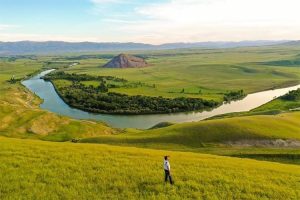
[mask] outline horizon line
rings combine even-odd
[[[136,42],[130,41],[124,42],[100,41],[90,41],[86,40],[78,41],[56,40],[46,40],[42,41],[36,40],[20,40],[12,41],[14,40],[8,41],[1,41],[0,39],[0,43],[9,43],[28,42],[42,43],[51,42],[55,42],[74,43],[104,43],[123,44],[131,44],[129,43],[136,44],[141,44],[157,46],[161,45],[170,44],[186,44],[205,43],[231,43],[250,42],[283,42],[296,41],[300,41],[300,39],[284,39],[272,40],[264,39],[261,39],[257,40],[236,40],[238,41],[230,40],[212,40],[204,41],[186,42],[182,41],[176,42],[171,42],[155,44],[151,43]]]

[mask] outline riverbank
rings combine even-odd
[[[291,90],[294,90],[300,87],[299,85],[282,89],[271,90],[247,95],[244,99],[226,104],[210,111],[185,113],[167,114],[145,115],[127,115],[129,116],[121,115],[95,114],[72,108],[63,101],[57,93],[52,83],[45,81],[39,77],[45,73],[36,76],[28,80],[24,85],[41,98],[45,100],[41,105],[42,108],[58,114],[68,116],[77,119],[82,119],[103,121],[114,127],[121,128],[130,128],[147,129],[161,122],[170,122],[177,123],[203,120],[217,115],[235,112],[249,111],[266,103],[273,100],[274,96],[280,96],[285,94]]]

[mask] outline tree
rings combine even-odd
[[[98,86],[98,90],[101,92],[108,92],[108,88],[106,86],[104,82],[100,82],[102,83]]]

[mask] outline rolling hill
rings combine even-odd
[[[300,116],[300,112],[295,112],[276,115],[267,115],[255,116],[237,117],[188,123],[176,124],[164,128],[152,129],[144,131],[128,131],[128,134],[124,134],[108,136],[100,136],[96,138],[87,138],[82,140],[82,142],[89,142],[110,144],[119,145],[135,146],[161,148],[167,148],[171,149],[175,147],[185,149],[195,149],[203,147],[236,144],[251,146],[255,146],[256,145],[255,141],[266,140],[272,140],[281,139],[286,140],[291,139],[300,141],[300,128],[299,124]]]
[[[299,185],[300,175],[300,166],[290,165],[235,158],[216,156],[204,154],[186,153],[163,151],[135,148],[119,147],[103,145],[59,143],[14,139],[0,137],[0,199],[6,200],[11,199],[209,199],[245,199],[249,200],[266,199],[288,200],[300,198],[300,189]],[[171,156],[172,173],[175,180],[175,185],[171,187],[163,182],[162,157],[167,154]]]

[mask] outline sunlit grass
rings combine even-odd
[[[27,75],[39,70],[44,66],[40,61],[24,60],[18,60],[15,62],[6,62],[0,61],[0,135],[25,138],[37,138],[46,140],[61,141],[67,141],[73,138],[86,136],[90,137],[105,134],[111,134],[119,131],[115,130],[100,122],[92,122],[76,120],[61,116],[39,109],[39,105],[42,101],[19,83],[11,84],[6,81],[10,80],[13,77],[20,79],[25,77]]]
[[[14,139],[0,138],[0,199],[188,199],[295,199],[299,198],[300,167],[291,165],[278,164],[244,159],[221,157],[202,154],[172,152],[118,147],[103,145],[93,145],[44,142]],[[174,186],[167,185],[163,182],[162,157],[168,153],[171,157],[171,166],[175,182]]]
[[[111,89],[111,91],[123,93],[131,95],[146,95],[151,96],[178,97],[182,96],[189,97],[199,97],[207,99],[222,100],[223,94],[229,90],[238,90],[242,89],[247,93],[251,93],[268,89],[295,85],[299,82],[300,72],[296,67],[276,66],[269,66],[258,64],[269,60],[292,59],[297,54],[297,50],[291,49],[286,50],[269,47],[261,47],[259,48],[218,49],[210,50],[199,49],[187,50],[180,50],[153,52],[145,52],[144,55],[149,56],[147,62],[150,63],[150,67],[135,69],[106,69],[101,67],[109,60],[98,59],[82,60],[81,64],[69,69],[69,72],[82,73],[105,76],[116,76],[134,82],[142,82],[147,85],[151,85],[155,84],[156,87],[119,88]],[[182,93],[182,89],[186,90]]]

